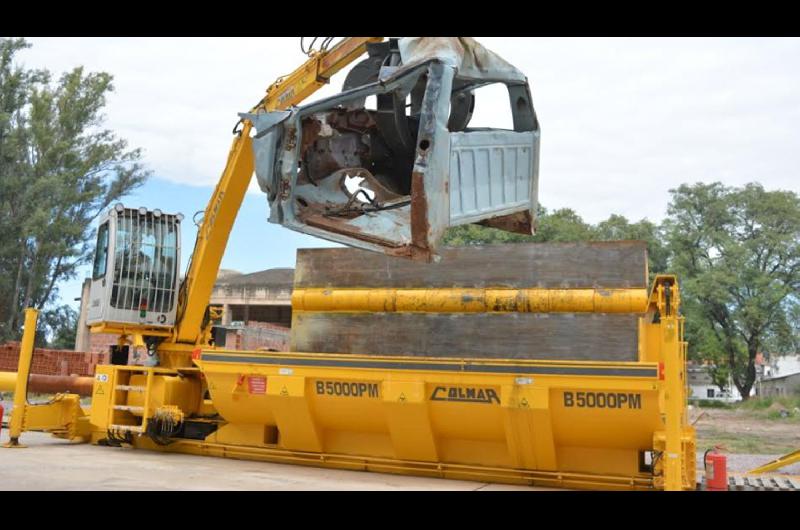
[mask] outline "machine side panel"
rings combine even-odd
[[[441,262],[425,264],[353,249],[306,249],[298,251],[291,342],[291,351],[304,352],[447,357],[576,360],[638,361],[637,315],[644,312],[646,306],[627,314],[611,314],[602,310],[583,314],[577,306],[564,312],[541,312],[547,309],[514,299],[522,310],[498,312],[491,303],[474,311],[469,302],[479,295],[469,291],[477,289],[561,289],[567,292],[592,288],[605,295],[614,289],[644,289],[647,284],[646,243],[639,241],[612,242],[512,244],[471,247],[443,248]],[[432,296],[444,296],[435,289],[446,290],[462,302],[449,310],[435,303],[396,307],[390,296],[395,289],[399,298],[403,289],[424,289],[425,293],[403,293],[403,297],[416,296],[425,302]],[[301,293],[320,288],[323,298],[338,289],[350,289],[352,293],[365,292],[370,296],[354,296],[344,304],[313,305],[299,299]],[[388,294],[381,304],[381,288]]]
[[[507,287],[512,288],[647,288],[647,264],[646,243],[642,241],[615,241],[613,242],[510,244],[487,245],[480,247],[456,247],[440,249],[442,258],[438,263],[420,263],[408,260],[398,260],[378,253],[348,248],[298,249],[294,288],[326,287],[391,288]]]
[[[632,314],[600,314],[470,313],[443,314],[435,313],[385,313],[299,312],[294,315],[291,339],[291,351],[308,352],[445,357],[572,360],[637,361],[637,316]]]

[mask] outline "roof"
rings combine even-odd
[[[793,377],[800,376],[800,372],[794,372],[796,373],[787,374],[773,377],[765,378],[761,379],[762,383],[766,383],[771,381],[775,381],[789,378]]]
[[[219,269],[217,276],[218,281],[226,280],[233,276],[238,276],[242,274],[241,272],[231,269]]]
[[[397,41],[402,60],[402,65],[395,74],[412,69],[426,60],[437,59],[455,68],[459,77],[477,80],[506,81],[525,83],[527,79],[523,73],[495,53],[485,48],[473,38],[467,37],[405,37]]]
[[[238,285],[283,285],[292,286],[294,282],[294,268],[274,268],[246,274],[227,276],[222,278],[218,278],[217,285],[235,286]]]

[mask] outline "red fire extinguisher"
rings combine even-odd
[[[2,422],[4,411],[4,409],[1,403],[0,404],[0,435],[2,432]]]
[[[708,491],[728,491],[727,460],[726,456],[718,451],[717,447],[706,451],[703,458],[704,462],[706,489]]]

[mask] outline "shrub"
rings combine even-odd
[[[722,401],[716,400],[701,399],[691,401],[691,404],[703,408],[718,408],[729,409],[733,407],[730,404]]]

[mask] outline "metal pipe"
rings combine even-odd
[[[6,445],[10,447],[19,446],[19,437],[22,432],[27,400],[28,381],[33,353],[38,311],[32,308],[25,308],[24,330],[21,343],[18,365],[16,385],[13,402],[14,406],[9,423],[10,442]]]
[[[292,297],[292,307],[294,311],[343,312],[429,312],[433,313],[516,312],[547,313],[555,312],[604,313],[643,313],[647,310],[648,294],[646,289],[487,289],[461,288],[425,289],[347,289],[307,288],[294,290]]]
[[[94,379],[91,377],[71,375],[72,376],[57,376],[38,374],[30,374],[28,382],[28,388],[29,392],[42,393],[61,393],[66,392],[78,394],[82,396],[91,396],[92,392]],[[0,391],[14,392],[16,385],[17,373],[13,372],[0,372]]]
[[[16,382],[17,376],[16,372],[0,372],[0,392],[14,392],[16,386]]]

